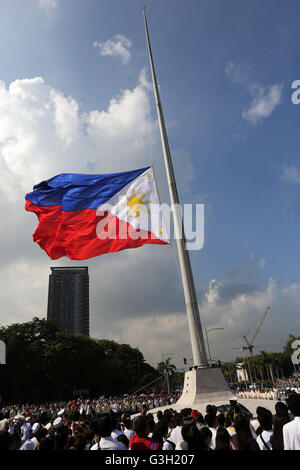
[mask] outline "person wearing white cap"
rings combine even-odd
[[[25,416],[20,414],[15,417],[16,422],[20,425],[21,436],[22,444],[29,438],[30,428],[30,423],[26,422]]]
[[[55,440],[54,448],[57,450],[63,450],[66,443],[69,435],[67,426],[65,426],[65,423],[62,417],[58,417],[53,421],[54,435],[54,442]]]
[[[238,400],[238,397],[236,396],[232,396],[229,400],[229,401],[232,406],[236,404]]]
[[[53,426],[55,430],[56,430],[60,429],[63,425],[63,421],[61,417],[56,418],[53,422]]]

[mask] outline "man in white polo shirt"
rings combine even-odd
[[[286,401],[287,406],[294,417],[294,420],[288,423],[283,426],[283,432],[284,450],[300,450],[300,394],[292,394]]]
[[[98,425],[98,433],[101,437],[99,442],[92,446],[90,450],[115,450],[113,451],[122,450],[127,450],[124,444],[116,440],[111,437],[111,433],[113,429],[113,423],[109,415],[99,418]]]

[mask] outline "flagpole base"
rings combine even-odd
[[[230,399],[234,397],[234,394],[229,387],[225,380],[224,376],[219,368],[212,368],[196,368],[186,372],[185,375],[183,391],[181,396],[175,405],[181,408],[197,408],[197,405],[201,405],[206,403],[213,404],[217,402],[221,402],[228,403]]]

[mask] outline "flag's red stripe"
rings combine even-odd
[[[38,243],[51,259],[56,259],[65,256],[75,260],[83,260],[103,254],[111,252],[115,252],[131,248],[136,248],[148,244],[168,244],[157,238],[153,233],[145,231],[137,231],[129,224],[110,214],[107,223],[103,228],[102,233],[106,232],[110,226],[116,227],[116,235],[114,239],[100,239],[97,235],[97,226],[104,218],[97,215],[96,209],[87,209],[71,212],[66,212],[62,211],[61,206],[42,207],[34,204],[28,200],[26,200],[25,210],[36,213],[39,223],[33,235],[33,240]],[[135,235],[136,239],[132,239]]]

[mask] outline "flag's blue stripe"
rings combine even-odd
[[[26,195],[24,198],[41,207],[61,205],[62,210],[68,212],[85,209],[96,209],[102,204],[108,200],[122,189],[126,185],[146,171],[150,167],[121,173],[100,175],[78,174],[60,174],[33,187],[34,191]]]

